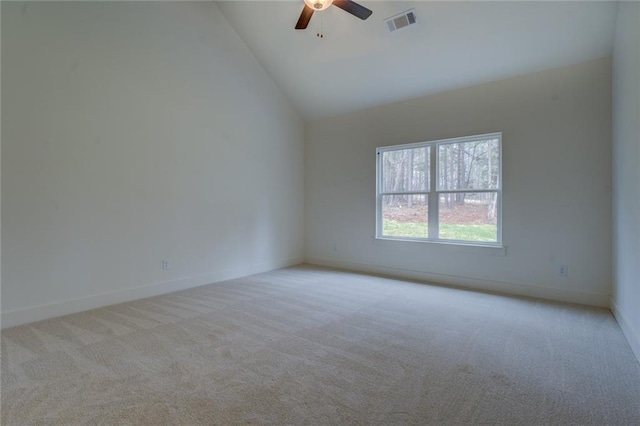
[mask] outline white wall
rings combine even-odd
[[[614,223],[613,242],[614,262],[614,278],[612,308],[636,355],[640,360],[640,2],[620,2],[619,7],[613,58],[613,178],[614,185],[613,202]]]
[[[2,254],[2,326],[15,324],[299,263],[303,256],[303,176],[304,124],[213,3],[151,2],[2,2]],[[170,259],[171,270],[161,270],[161,259]]]
[[[604,306],[608,306],[611,286],[611,59],[605,59],[406,101],[311,123],[306,130],[306,195],[305,202],[306,260],[312,263],[416,278],[451,284]],[[495,250],[432,244],[375,240],[375,147],[486,133],[503,131],[503,242],[507,246],[506,255]],[[569,266],[569,278],[559,278],[558,269],[563,263]]]

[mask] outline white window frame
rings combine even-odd
[[[502,177],[503,173],[502,162],[502,132],[484,134],[415,143],[382,147],[376,148],[376,239],[389,240],[399,240],[451,244],[497,247],[502,247]],[[496,189],[488,189],[438,190],[438,146],[448,144],[471,142],[486,139],[498,139],[498,157],[499,175]],[[486,241],[456,240],[439,238],[439,200],[440,194],[453,193],[488,193],[486,192],[497,193],[496,207],[497,241],[493,242]],[[382,152],[410,149],[428,147],[430,164],[429,169],[429,189],[422,191],[384,192],[382,178]],[[426,195],[428,200],[428,238],[383,235],[382,198],[388,195]]]

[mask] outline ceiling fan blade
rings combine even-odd
[[[371,10],[351,0],[334,0],[332,4],[357,17],[363,20],[365,20],[372,14]]]
[[[314,10],[305,4],[304,8],[302,11],[298,21],[296,25],[295,29],[306,29],[311,18],[314,12]]]

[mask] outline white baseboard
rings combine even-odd
[[[250,275],[291,266],[302,263],[303,257],[285,259],[278,261],[261,263],[240,268],[213,271],[206,274],[169,281],[158,282],[142,286],[98,294],[78,299],[62,301],[49,304],[1,312],[1,327],[5,328],[83,311],[168,293]]]
[[[639,363],[640,361],[640,332],[634,328],[632,324],[628,321],[623,313],[619,308],[613,299],[611,297],[610,306],[611,310],[622,331],[630,345],[632,350],[636,357]]]
[[[415,280],[453,287],[530,297],[600,307],[608,308],[610,295],[601,294],[548,287],[524,285],[522,284],[451,275],[432,273],[406,269],[381,266],[354,262],[348,262],[331,259],[312,257],[306,257],[305,263],[369,273]]]

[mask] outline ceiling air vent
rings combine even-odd
[[[416,24],[418,22],[416,20],[415,9],[412,9],[386,19],[385,20],[386,27],[389,32],[394,32],[412,25]]]

